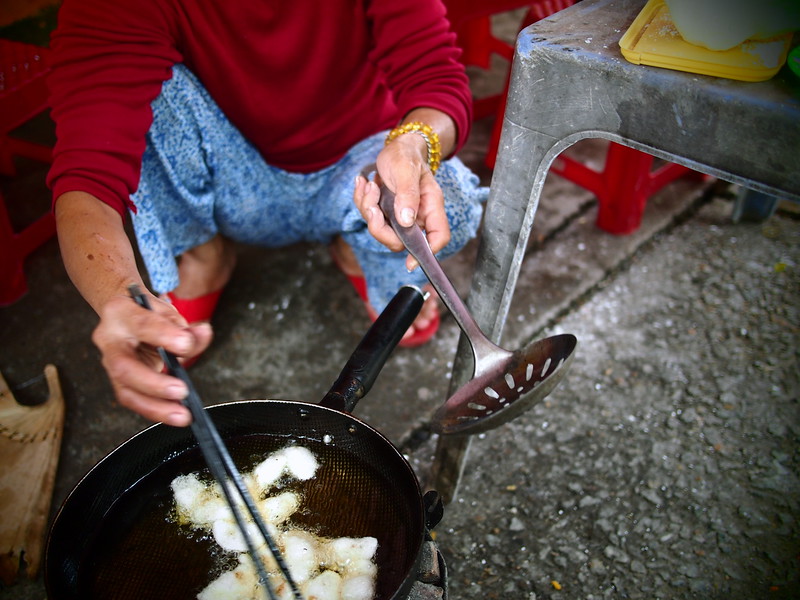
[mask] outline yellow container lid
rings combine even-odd
[[[622,54],[628,61],[633,63],[751,82],[767,80],[777,73],[785,62],[792,38],[790,33],[763,40],[748,40],[729,50],[716,51],[692,44],[683,39],[673,22],[668,8],[663,0],[649,0],[619,42]]]

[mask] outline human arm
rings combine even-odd
[[[413,10],[388,0],[378,0],[372,4],[373,9],[375,46],[372,57],[385,75],[402,117],[396,125],[418,122],[428,125],[438,136],[441,147],[440,159],[450,158],[466,142],[471,122],[472,98],[466,73],[458,59],[460,51],[455,45],[455,38],[446,19],[443,4],[438,0],[418,0]],[[449,226],[445,215],[443,194],[429,167],[428,149],[424,137],[415,131],[396,136],[377,157],[377,169],[381,179],[396,195],[395,205],[399,223],[409,225],[416,221],[425,231],[433,252],[441,250],[450,240]],[[354,198],[374,237],[392,250],[402,250],[403,246],[377,208],[378,188],[358,179]],[[413,269],[417,262],[409,256],[408,267]]]
[[[149,419],[180,425],[188,424],[188,413],[179,403],[186,393],[185,384],[160,372],[160,362],[153,347],[160,344],[183,357],[194,356],[208,345],[211,335],[209,327],[190,328],[169,304],[152,297],[153,314],[137,306],[128,295],[127,286],[135,283],[146,289],[138,271],[134,251],[123,224],[128,210],[136,210],[130,199],[138,184],[140,163],[151,118],[150,104],[179,56],[171,41],[164,7],[154,0],[106,3],[101,0],[65,0],[59,11],[59,24],[51,39],[53,69],[48,77],[52,117],[56,125],[57,140],[47,182],[52,191],[60,247],[65,267],[76,288],[100,317],[92,337],[119,403]]]
[[[115,395],[120,404],[149,419],[179,426],[188,425],[190,421],[188,410],[179,403],[187,393],[185,385],[178,379],[160,372],[161,362],[154,348],[159,345],[181,357],[196,356],[209,345],[212,335],[209,324],[196,324],[189,326],[172,306],[156,297],[151,297],[152,312],[140,307],[128,296],[128,285],[135,284],[145,287],[137,268],[134,252],[118,212],[88,193],[75,191],[62,194],[56,201],[55,210],[59,243],[65,267],[74,285],[101,318],[93,333],[92,340],[101,352],[102,363],[108,375]]]

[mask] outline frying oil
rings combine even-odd
[[[83,596],[99,600],[156,599],[174,600],[193,599],[211,581],[238,564],[238,554],[223,551],[209,534],[180,523],[175,511],[170,484],[176,476],[194,472],[211,481],[199,449],[193,449],[167,461],[123,495],[105,516],[79,570],[79,586]],[[408,555],[407,549],[414,546],[414,533],[408,524],[420,518],[409,513],[409,502],[397,498],[397,486],[388,476],[338,445],[304,438],[301,443],[318,457],[320,466],[315,477],[306,481],[288,479],[285,487],[303,497],[302,509],[290,517],[292,525],[325,537],[377,537],[378,543],[377,562],[379,566],[378,597],[391,596],[410,565],[397,564],[396,557]],[[250,435],[228,441],[228,447],[239,469],[245,472],[288,443],[285,437],[270,435]]]

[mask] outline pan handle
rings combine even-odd
[[[418,287],[406,285],[399,290],[362,339],[342,370],[338,378],[320,403],[322,406],[349,413],[371,388],[389,356],[419,313],[426,297]]]

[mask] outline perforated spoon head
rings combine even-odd
[[[534,342],[524,349],[513,352],[505,359],[487,368],[483,365],[476,365],[476,375],[453,394],[435,413],[432,425],[435,432],[443,434],[474,434],[492,429],[509,421],[532,407],[546,397],[564,377],[573,359],[577,340],[573,334],[561,334]]]

